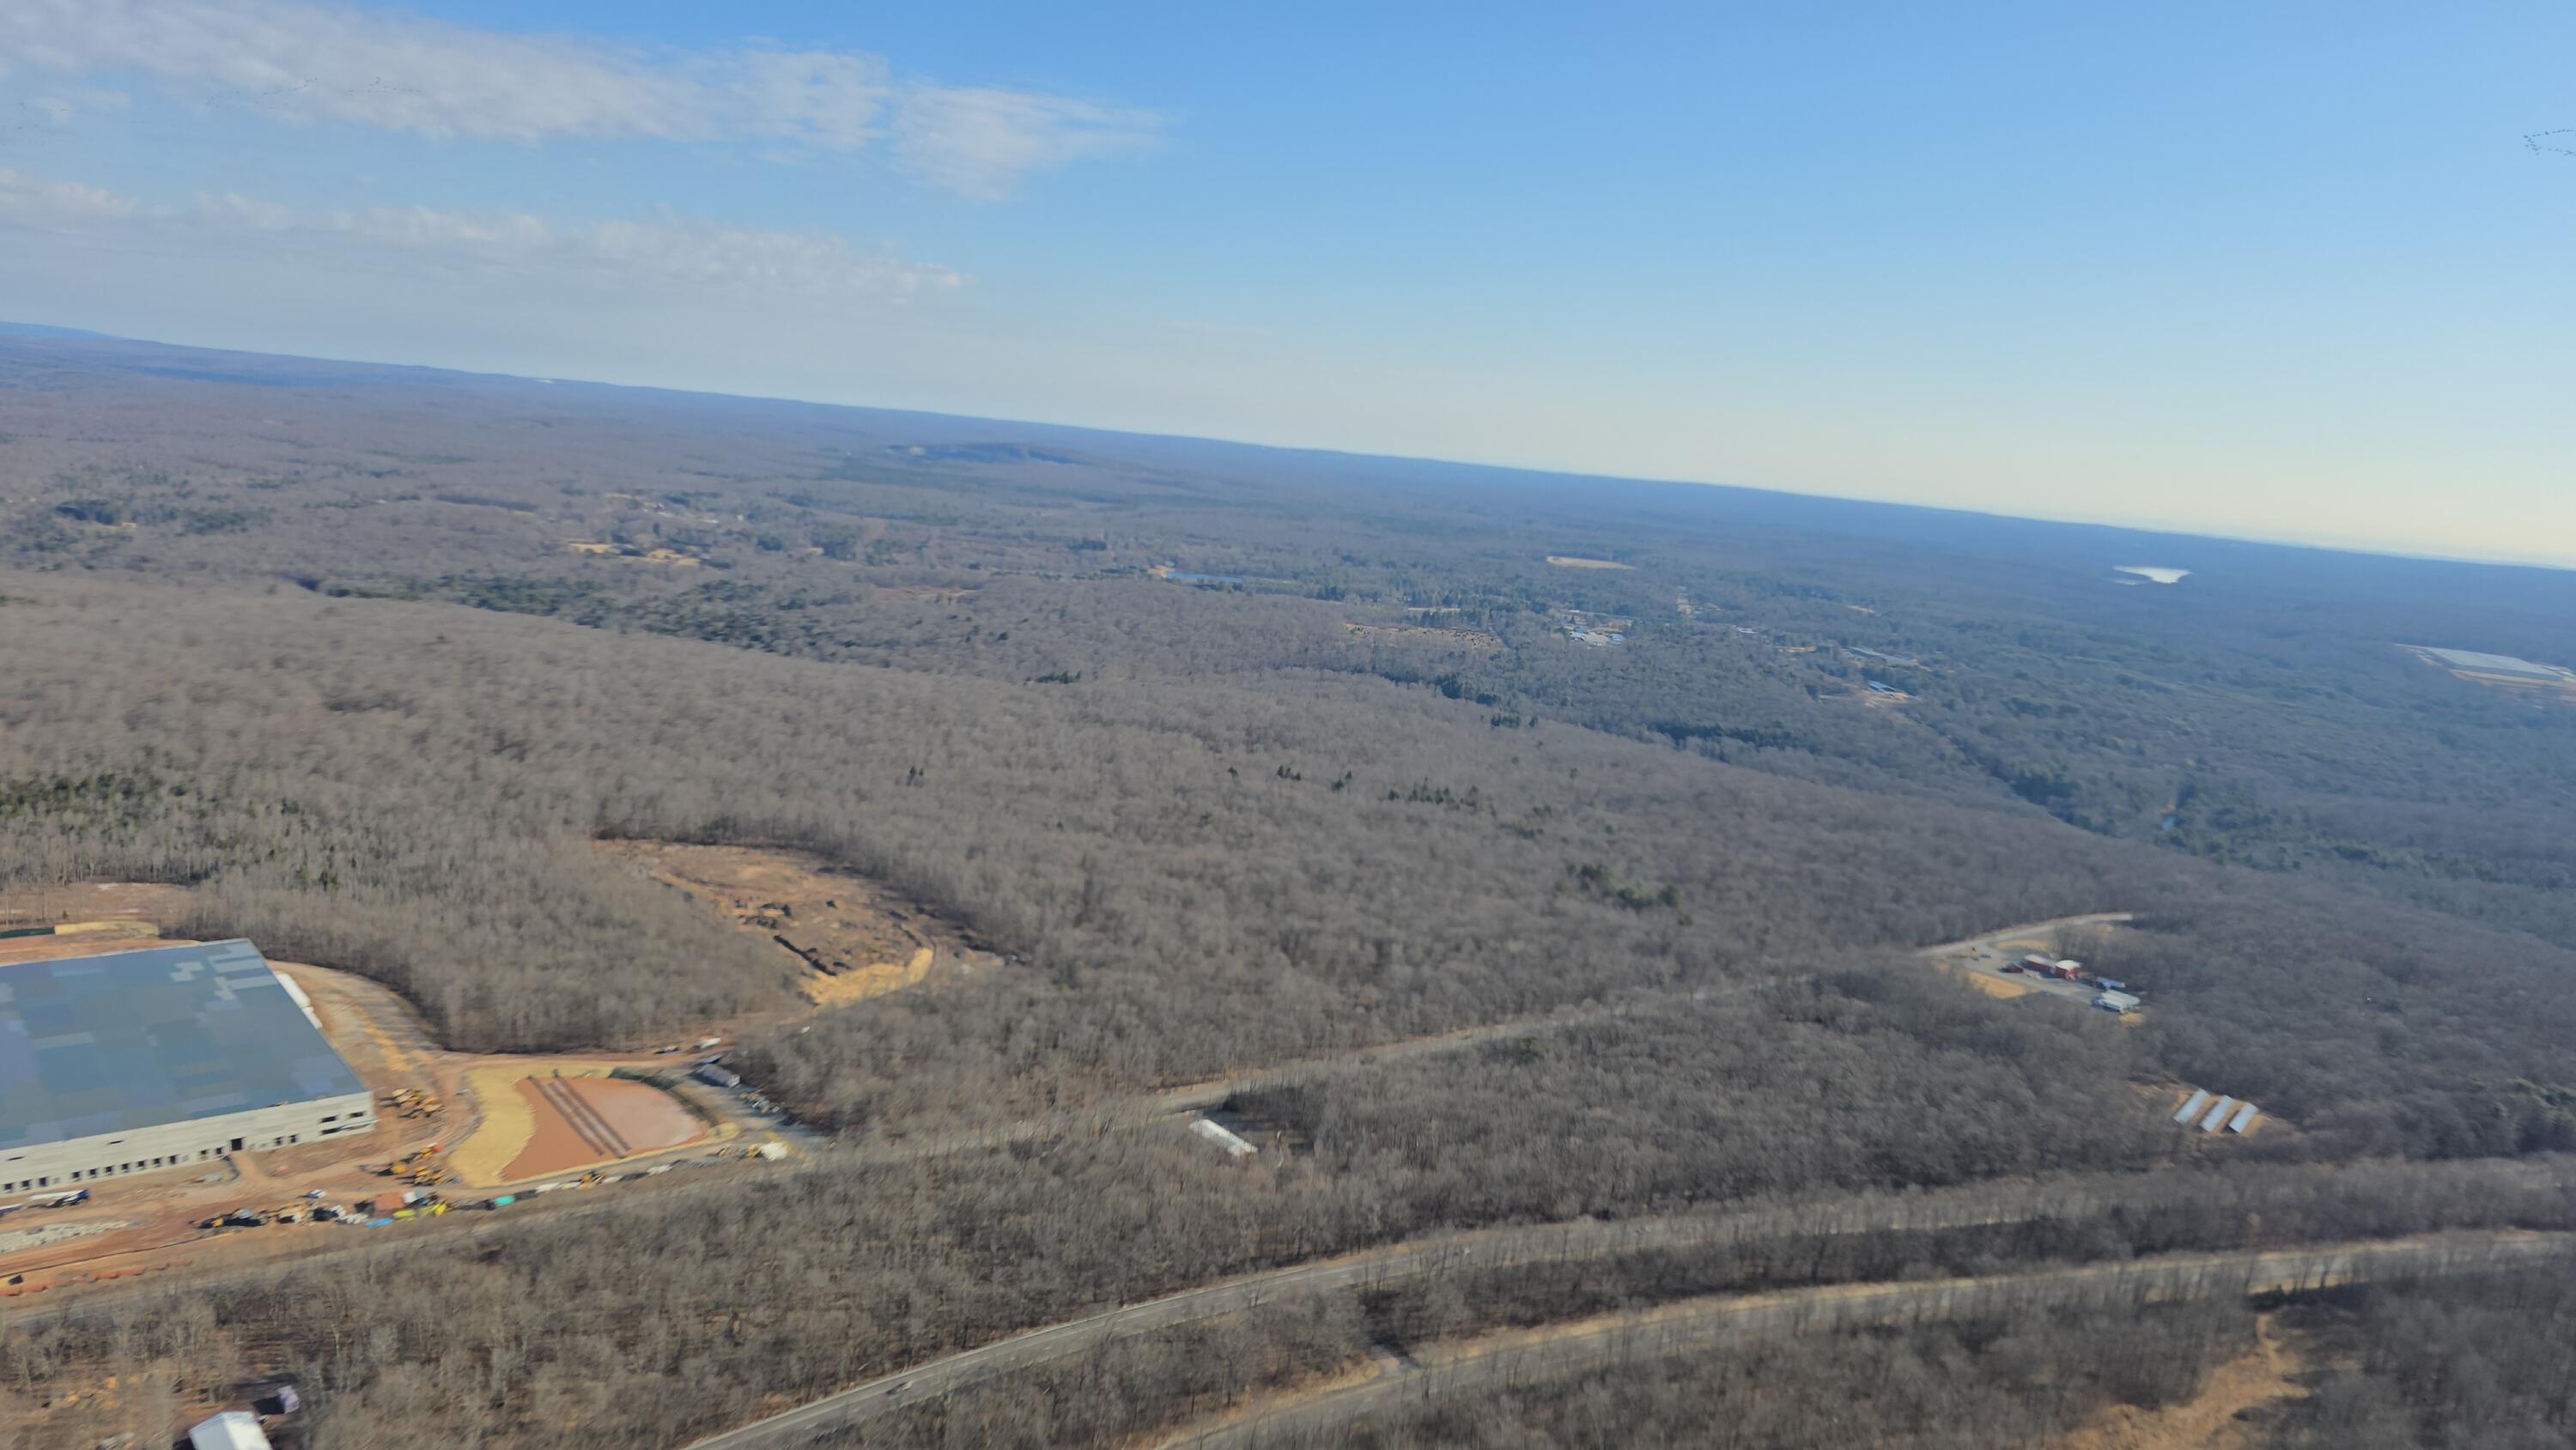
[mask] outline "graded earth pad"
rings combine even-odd
[[[525,1146],[507,1166],[505,1182],[572,1171],[684,1145],[703,1136],[703,1125],[672,1097],[644,1083],[600,1077],[545,1077],[524,1077],[515,1086],[533,1121],[533,1131]]]
[[[446,1165],[471,1185],[490,1186],[596,1166],[681,1146],[705,1137],[706,1125],[674,1097],[646,1083],[609,1077],[597,1066],[561,1067],[502,1064],[474,1068],[467,1077],[482,1116],[474,1133],[450,1154]]]

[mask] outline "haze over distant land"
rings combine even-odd
[[[2576,233],[2576,171],[2532,133],[2565,124],[2576,8],[2522,4],[2396,8],[2359,25],[2329,0],[2117,10],[1653,7],[1649,22],[1516,5],[1463,25],[1452,7],[1195,8],[993,0],[970,26],[939,9],[767,0],[756,9],[458,0],[19,0],[0,16],[0,314],[218,345],[1569,470],[1759,484],[1811,493],[2443,555],[2576,561],[2566,239]]]
[[[2323,533],[2272,535],[2174,526],[2113,513],[2090,515],[2039,508],[1997,513],[1938,501],[1784,488],[1762,483],[1630,477],[1580,470],[1537,469],[1472,460],[1372,454],[1254,441],[1133,432],[1054,420],[966,417],[921,410],[877,408],[861,402],[736,393],[718,389],[668,389],[651,384],[467,370],[373,359],[281,355],[120,337],[81,328],[0,321],[0,337],[109,343],[100,360],[120,369],[155,351],[195,360],[178,366],[187,375],[229,378],[227,358],[248,369],[241,378],[277,370],[285,378],[309,382],[313,368],[355,367],[391,377],[445,376],[546,386],[572,385],[643,392],[674,392],[707,400],[851,410],[860,415],[939,417],[997,436],[1059,430],[1069,435],[1185,449],[1206,446],[1242,458],[1300,459],[1327,466],[1338,457],[1356,466],[1444,471],[1467,477],[1547,483],[1719,489],[1732,494],[1800,496],[1860,505],[1890,504],[1891,517],[1926,510],[1963,521],[1991,513],[1997,522],[2059,523],[2131,530],[2146,538],[2183,537],[2219,547],[2232,542],[2357,552],[2407,558],[2565,568],[2576,567],[2576,544],[2519,550],[2450,551],[2410,541],[2378,542]],[[2113,564],[2107,567],[2133,582],[2176,583],[2194,570]]]
[[[2245,1450],[2458,1443],[2347,1434],[2349,1414],[2522,1428],[2563,1410],[2576,1333],[2576,571],[2392,557],[1895,504],[594,384],[0,331],[0,965],[101,947],[80,925],[249,941],[302,976],[326,1035],[386,1111],[220,1173],[111,1155],[85,1203],[0,1177],[1,1421],[29,1446],[169,1445],[189,1411],[290,1382],[305,1400],[279,1444],[770,1450],[862,1435],[872,1449],[1102,1450],[1250,1435],[1276,1450],[1686,1443],[1756,1415],[1746,1447],[2074,1444],[2088,1428],[2219,1423],[2268,1385]],[[262,1220],[374,1203],[433,1142],[428,1202],[346,1232]],[[654,1087],[718,1054],[688,1105]],[[39,1065],[0,1031],[0,1082]],[[2366,1262],[2418,1280],[2354,1295]]]

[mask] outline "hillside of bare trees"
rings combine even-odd
[[[850,1151],[956,1140],[958,1152],[818,1162],[739,1192],[656,1184],[572,1219],[419,1240],[12,1326],[0,1307],[0,1387],[14,1408],[127,1367],[191,1391],[284,1374],[312,1387],[311,1447],[393,1446],[425,1424],[494,1446],[670,1444],[997,1336],[1232,1275],[1490,1225],[1612,1221],[2119,1174],[2180,1189],[2046,1234],[1989,1225],[1808,1259],[1848,1279],[2439,1226],[2562,1228],[2544,1199],[2427,1187],[2576,1150],[2576,707],[2456,678],[2395,647],[2424,641],[2554,658],[2576,600],[2567,578],[1705,490],[104,343],[0,338],[0,893],[129,880],[189,888],[185,931],[367,975],[400,991],[447,1046],[493,1052],[652,1045],[739,1020],[734,1068]],[[1335,1372],[1411,1327],[1536,1326],[1682,1293],[1756,1291],[1790,1270],[1730,1257],[1509,1275],[1219,1325],[1223,1362],[1189,1366],[1181,1335],[906,1420],[912,1443],[1115,1442]],[[2009,1444],[2172,1393],[2243,1324],[2177,1314],[2172,1385],[2049,1344],[2072,1324],[1950,1325],[1740,1363],[1793,1388],[1868,1375],[1916,1386],[1844,1424],[1854,1442],[1920,1443],[1929,1423]],[[807,1014],[791,959],[600,850],[613,839],[787,847],[874,880],[992,949],[989,963],[864,1003]],[[1646,1359],[1367,1430],[1391,1443],[1637,1443],[1741,1400],[1741,1380]],[[2138,1023],[2051,998],[1996,1001],[1925,965],[1914,949],[2026,921],[2117,910],[2135,921],[2079,949],[2148,999]],[[1227,1107],[1262,1150],[1244,1165],[1118,1109],[1140,1091],[1240,1075]],[[2441,1367],[2385,1347],[2294,1430],[2315,1444],[2389,1393],[2439,1419]],[[2163,1115],[2193,1085],[2261,1102],[2270,1121],[2246,1140],[2185,1134]],[[2447,1362],[2489,1358],[2506,1329],[2427,1290]],[[1474,1027],[1472,1047],[1327,1070],[1335,1053]],[[1740,1443],[1793,1444],[1819,1424],[1801,1387]],[[2179,587],[2121,585],[2108,570],[2147,556],[2195,568]],[[2012,1373],[1959,1372],[2002,1342],[2035,1346]]]

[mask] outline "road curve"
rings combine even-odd
[[[1332,1260],[1258,1273],[1061,1323],[886,1375],[785,1412],[697,1442],[690,1450],[778,1450],[969,1387],[990,1377],[1078,1353],[1119,1338],[1245,1310],[1288,1297],[1356,1286],[1371,1287],[1463,1267],[1607,1257],[1653,1248],[1811,1236],[1945,1230],[2098,1214],[2114,1204],[2135,1209],[2194,1195],[2194,1183],[2152,1171],[2036,1184],[1981,1185],[1944,1191],[1874,1195],[1678,1217],[1509,1227],[1464,1232]],[[2531,1187],[2563,1190],[2576,1183],[2566,1163],[2485,1165]]]
[[[1287,1079],[1457,1051],[1488,1042],[1546,1032],[1641,1012],[1755,994],[1766,988],[1806,980],[1794,975],[1730,983],[1677,993],[1659,993],[1395,1041],[1235,1073],[1219,1078],[1165,1089],[1151,1098],[1165,1112],[1197,1111],[1220,1106],[1235,1093],[1251,1087]],[[1916,949],[1920,956],[1935,957],[2064,928],[2129,923],[2136,918],[2131,912],[2100,912],[2016,925],[1972,937]]]
[[[1159,1442],[1160,1450],[1287,1450],[1408,1398],[1449,1396],[1514,1382],[1560,1377],[1627,1358],[1666,1354],[1744,1339],[1873,1325],[1952,1319],[2030,1305],[2127,1304],[2313,1289],[2401,1276],[2481,1271],[2565,1256],[2576,1249],[2576,1235],[2466,1234],[2427,1240],[2321,1246],[2296,1250],[2189,1255],[1968,1279],[1846,1286],[1694,1301],[1473,1341],[1415,1364],[1386,1364],[1378,1377],[1260,1413],[1191,1429]]]
[[[1810,1206],[1680,1218],[1572,1223],[1463,1232],[1391,1249],[1260,1273],[1086,1316],[876,1378],[807,1405],[695,1442],[689,1450],[768,1450],[807,1443],[817,1435],[857,1425],[964,1388],[996,1375],[1082,1352],[1115,1339],[1242,1311],[1285,1298],[1351,1287],[1371,1287],[1463,1266],[1613,1255],[1653,1247],[1737,1239],[1954,1227],[2013,1221],[2064,1211],[2069,1203],[2055,1196],[2021,1209],[1998,1209],[1992,1194],[1960,1195],[1943,1203],[1920,1196],[1872,1205],[1869,1213]]]
[[[1657,1008],[1750,995],[1800,978],[1790,977],[1738,982],[1492,1023],[1253,1069],[1199,1083],[1112,1099],[1085,1111],[1058,1111],[982,1129],[929,1132],[840,1143],[802,1126],[746,1117],[728,1095],[708,1091],[700,1100],[739,1122],[743,1129],[788,1137],[810,1164],[891,1165],[1056,1136],[1075,1136],[1221,1105],[1239,1091],[1263,1084],[1463,1050],[1487,1042],[1552,1031]],[[75,1314],[102,1302],[230,1278],[251,1264],[153,1275],[137,1280],[53,1296],[44,1306],[13,1305],[0,1321],[22,1327]],[[600,1198],[581,1194],[582,1204],[523,1202],[506,1221],[480,1222],[476,1233],[509,1231],[518,1221],[545,1222],[607,1209],[625,1190],[609,1189]],[[2131,913],[2095,913],[2018,926],[1921,950],[1929,955],[2068,926],[2128,921]],[[398,1235],[399,1243],[348,1234],[296,1247],[300,1260],[372,1250],[397,1252],[434,1235],[415,1232]],[[705,1145],[691,1145],[621,1165],[621,1171],[702,1153]],[[393,1017],[422,1051],[438,1051],[415,1022],[398,1014]],[[340,972],[331,979],[390,996],[380,984]]]

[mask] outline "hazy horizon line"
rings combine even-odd
[[[295,360],[441,372],[546,385],[568,382],[581,386],[670,393],[689,396],[949,418],[983,424],[1021,424],[1167,441],[1209,444],[1402,463],[1502,470],[1569,480],[1593,479],[1674,488],[1716,488],[1900,508],[1913,508],[2027,522],[2109,528],[2211,542],[2293,548],[2427,562],[2576,572],[2576,556],[2508,553],[2464,554],[2421,551],[2395,541],[2356,537],[2271,535],[2210,530],[2198,525],[2145,521],[2133,516],[2018,513],[1951,503],[1925,502],[1879,495],[1708,478],[1665,477],[1601,472],[1568,465],[1361,450],[1325,444],[1183,432],[1162,432],[1046,417],[1005,417],[931,409],[890,407],[842,400],[588,378],[569,378],[373,358],[273,352],[237,346],[136,337],[72,325],[0,319],[0,329],[70,341],[106,341]]]

